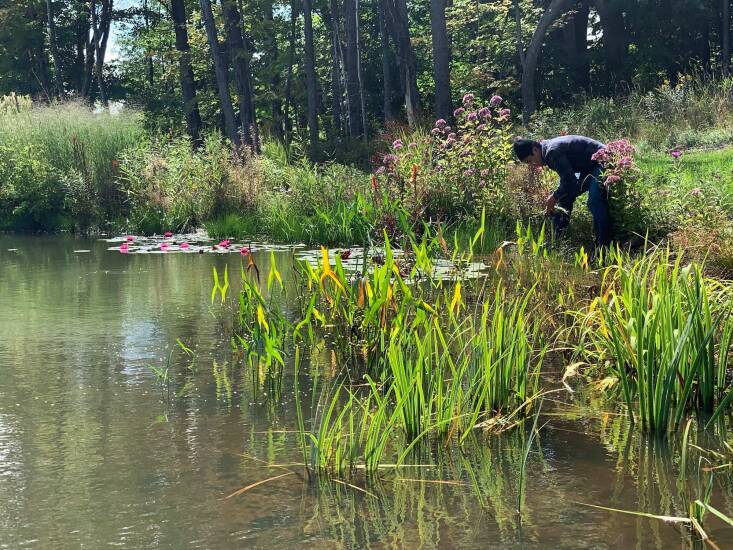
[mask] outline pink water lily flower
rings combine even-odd
[[[243,257],[247,256],[251,253],[250,249],[246,247],[242,247],[241,249],[240,247],[240,255]]]
[[[120,245],[119,250],[121,253],[125,254],[129,253],[129,245],[126,243],[124,243]]]
[[[164,233],[164,237],[167,238],[169,238],[173,236],[173,233],[169,231],[167,231]]]
[[[223,240],[219,242],[218,246],[222,247],[223,248],[229,248],[231,243],[230,240]]]
[[[169,249],[169,244],[165,242],[164,242],[160,244],[160,250],[164,251],[168,251]]]
[[[188,250],[190,247],[189,243],[185,242],[184,242],[180,244],[180,249],[184,250]]]
[[[126,241],[130,242],[134,241],[135,237],[131,235],[127,235],[129,236],[126,236]]]

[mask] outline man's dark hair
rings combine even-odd
[[[513,144],[513,149],[515,154],[517,158],[521,161],[533,154],[533,148],[536,147],[541,148],[540,143],[536,141],[527,139],[517,139]]]

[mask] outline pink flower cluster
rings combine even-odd
[[[624,177],[633,171],[637,170],[633,158],[635,150],[628,140],[624,139],[620,139],[611,142],[593,154],[591,158],[603,166],[605,177],[604,182],[607,187],[616,184],[624,179]]]

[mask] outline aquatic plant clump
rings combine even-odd
[[[639,421],[645,430],[661,433],[677,428],[690,411],[704,411],[718,415],[726,409],[733,395],[730,391],[727,370],[733,342],[733,320],[730,315],[730,290],[704,277],[699,266],[691,265],[683,267],[680,258],[672,262],[668,251],[651,254],[646,258],[633,260],[617,250],[612,256],[615,261],[604,271],[601,295],[595,298],[586,312],[582,313],[584,353],[590,363],[610,364],[631,418]]]

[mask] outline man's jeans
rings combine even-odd
[[[576,193],[570,193],[565,197],[557,202],[557,205],[568,212],[566,213],[556,210],[552,217],[552,222],[556,238],[560,237],[566,230],[570,221],[570,216],[575,200],[583,193],[588,192],[587,206],[592,215],[596,245],[601,246],[608,246],[611,242],[611,221],[608,202],[608,193],[602,181],[602,169],[599,167],[590,174],[580,174],[580,187]]]

